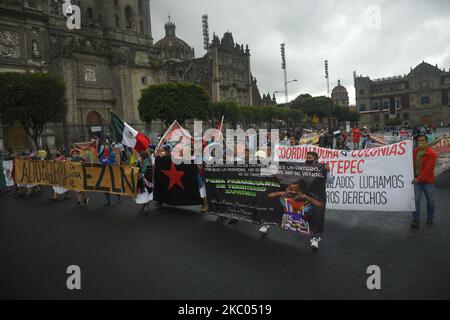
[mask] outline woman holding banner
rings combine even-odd
[[[111,144],[109,144],[104,146],[99,154],[99,164],[106,165],[111,165],[116,164],[116,155]],[[105,196],[106,201],[104,205],[106,207],[111,206],[110,193],[105,192],[107,193],[104,194]],[[116,196],[117,196],[118,204],[121,204],[121,197],[118,193]]]
[[[139,153],[138,162],[139,171],[138,186],[138,193],[136,197],[135,202],[142,205],[140,212],[147,215],[149,213],[148,208],[149,203],[153,200],[153,179],[152,175],[153,171],[153,165],[151,160],[147,152],[143,151]]]
[[[53,191],[54,189],[53,197],[49,200],[53,201],[57,201],[58,199],[58,195],[66,194],[65,195],[64,199],[70,199],[70,197],[69,190],[59,186],[53,186]],[[65,157],[63,156],[58,152],[55,155],[55,161],[63,162],[66,161]]]
[[[77,203],[73,206],[78,207],[80,207],[86,205],[88,205],[89,201],[89,199],[85,191],[77,191],[76,193],[77,199]],[[71,161],[78,162],[87,162],[86,160],[81,157],[80,152],[78,149],[73,149],[71,152]]]

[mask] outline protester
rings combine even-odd
[[[37,184],[30,184],[26,185],[26,193],[23,197],[28,198],[32,195],[36,195],[41,193],[42,192],[41,187]],[[40,158],[30,149],[28,155],[27,153],[26,159],[31,160],[40,160]]]
[[[333,128],[329,128],[326,137],[326,148],[332,149],[333,148],[334,138],[334,133],[332,129]]]
[[[339,135],[336,140],[336,149],[341,150],[346,150],[346,144],[344,138],[343,139],[342,135]]]
[[[233,156],[232,160],[236,163],[243,162],[248,162],[249,160],[249,152],[248,148],[246,148],[245,144],[236,142],[234,145],[234,151],[228,150],[225,151],[224,155],[226,158],[229,154],[233,153],[234,158]],[[216,218],[215,222],[217,223],[221,223],[228,220],[228,224],[232,225],[238,223],[239,220],[235,218],[227,218],[220,216],[216,216]],[[244,153],[244,158],[241,157],[242,153]]]
[[[319,147],[326,148],[326,139],[325,134],[323,129],[321,129],[319,139]]]
[[[355,124],[354,127],[352,130],[353,148],[355,150],[359,150],[360,136],[360,131],[359,129]]]
[[[73,206],[78,207],[88,205],[89,201],[89,197],[88,197],[86,192],[84,191],[77,191],[76,193],[77,201],[75,205]],[[71,152],[71,161],[76,162],[84,163],[87,162],[86,159],[82,158],[80,154],[79,150],[75,149]]]
[[[291,136],[289,142],[289,144],[290,146],[294,146],[298,145],[298,141],[296,137],[295,136]]]
[[[414,174],[414,178],[412,182],[414,184],[415,204],[415,210],[413,214],[412,228],[419,228],[421,219],[421,201],[422,193],[425,193],[427,201],[427,224],[430,225],[433,223],[435,207],[434,198],[434,185],[435,179],[434,172],[437,155],[430,147],[426,147],[428,143],[426,135],[419,135],[417,139],[418,147],[413,151]]]
[[[363,127],[361,134],[363,138],[362,145],[362,149],[365,149],[370,147],[370,131],[367,127]]]
[[[414,126],[412,133],[414,144],[414,148],[417,148],[418,143],[417,141],[420,134],[420,129],[416,126]]]
[[[112,165],[116,164],[116,157],[112,147],[111,144],[107,144],[109,145],[105,145],[99,157],[99,164],[106,165]],[[105,207],[111,206],[110,193],[106,192],[107,193],[104,193],[106,201],[104,204]],[[120,195],[116,194],[117,199],[117,203],[120,205],[122,200]]]
[[[310,241],[312,249],[317,250],[319,246],[319,243],[321,240],[324,228],[325,214],[325,205],[317,208],[313,218],[313,228],[311,237]],[[306,163],[310,165],[318,165],[318,154],[315,152],[307,152],[307,158]],[[325,181],[326,185],[331,185],[333,182],[333,175],[328,165],[325,165],[326,177]]]
[[[280,134],[279,144],[282,145],[289,145],[289,142],[291,141],[288,140],[286,132],[282,131]]]
[[[345,145],[349,144],[348,143],[348,137],[349,135],[347,131],[345,130],[343,130],[342,135],[342,137],[344,141]]]
[[[138,182],[138,192],[136,197],[135,202],[142,205],[140,212],[147,214],[149,213],[148,208],[149,204],[153,199],[153,164],[147,152],[141,151],[138,158],[139,175]]]
[[[60,195],[65,194],[64,199],[70,199],[70,195],[69,190],[64,188],[60,186],[53,186],[53,191],[54,189],[53,196],[50,200],[55,201],[59,200],[58,199],[58,195]],[[55,161],[62,162],[66,161],[65,157],[63,156],[58,152],[56,152],[55,157]]]
[[[426,135],[428,143],[431,143],[436,140],[436,136],[434,132],[429,129]]]

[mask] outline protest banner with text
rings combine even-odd
[[[283,163],[274,168],[261,164],[237,163],[235,164],[219,164],[209,165],[205,167],[206,186],[208,198],[209,213],[219,216],[236,219],[252,223],[260,224],[277,225],[284,229],[309,235],[311,229],[315,224],[317,212],[325,209],[325,170],[323,165],[311,166],[303,164]]]
[[[135,167],[125,165],[121,166],[117,165],[105,165],[89,163],[53,161],[14,160],[14,179],[16,184],[32,184],[58,186],[71,190],[101,192],[125,195],[133,197],[137,191],[137,186],[139,169]]]
[[[306,145],[292,147],[276,145],[274,157],[278,161],[298,163],[304,162],[309,151],[317,152],[321,163],[328,164],[333,176],[333,183],[327,186],[327,208],[341,210],[378,211],[414,211],[414,195],[412,182],[413,178],[413,143],[409,139],[395,144],[371,149],[345,151],[321,148],[316,146]]]

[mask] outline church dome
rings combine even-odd
[[[335,87],[333,89],[331,94],[332,98],[347,98],[348,100],[348,93],[346,88],[340,84],[340,80],[338,80],[338,85]]]
[[[176,36],[175,32],[176,28],[175,24],[169,21],[169,22],[165,24],[165,37],[157,42],[157,43],[154,45],[160,49],[160,59],[164,61],[170,60],[178,62],[190,60],[194,60],[194,49],[189,46],[186,42]]]
[[[331,97],[334,101],[340,105],[348,106],[349,102],[349,98],[347,90],[344,86],[341,85],[340,80],[338,80],[338,85],[332,89]]]

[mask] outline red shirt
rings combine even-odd
[[[437,155],[431,148],[426,148],[424,154],[420,160],[420,175],[415,178],[417,182],[426,184],[435,183],[435,177],[434,172]],[[413,152],[413,159],[415,165],[416,161],[416,158],[418,150],[416,147]]]
[[[359,142],[360,138],[360,133],[359,128],[354,128],[352,129],[353,137],[353,141],[355,142]]]

